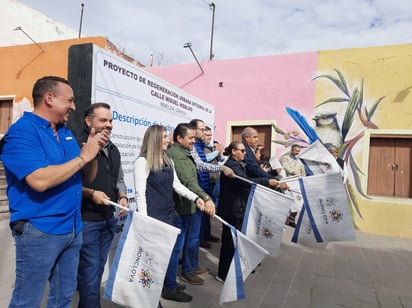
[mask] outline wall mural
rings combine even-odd
[[[372,120],[380,104],[384,100],[385,96],[379,98],[371,104],[367,103],[364,97],[364,81],[363,77],[351,90],[349,88],[344,75],[336,68],[332,74],[324,74],[316,76],[313,81],[325,80],[334,84],[342,94],[336,97],[331,97],[315,106],[315,115],[313,118],[315,124],[314,129],[321,140],[324,144],[332,144],[339,148],[339,155],[346,163],[347,172],[350,174],[354,182],[354,187],[350,182],[345,184],[346,191],[353,210],[359,217],[363,219],[356,197],[357,193],[368,199],[370,199],[362,189],[361,184],[361,178],[365,173],[359,166],[352,151],[354,147],[364,136],[365,129],[377,129],[378,125]],[[290,133],[276,126],[274,128],[277,133],[283,136],[284,140],[273,140],[272,142],[284,145],[285,147],[289,147],[293,144],[297,143],[304,146],[309,144],[308,140],[301,136],[300,130],[292,130]],[[327,112],[318,112],[318,110],[326,110],[322,107],[333,103],[344,104],[343,114],[339,114],[332,108]],[[358,120],[362,125],[363,129],[355,128],[354,121]],[[338,124],[338,116],[343,116],[342,124]]]

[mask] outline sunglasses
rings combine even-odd
[[[241,153],[246,153],[246,150],[244,149],[235,149],[241,151]]]

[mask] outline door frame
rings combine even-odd
[[[0,95],[0,103],[2,103],[4,101],[11,101],[10,112],[10,116],[11,116],[8,127],[10,127],[13,122],[13,109],[15,101],[15,99],[16,95]],[[4,134],[0,132],[0,140],[4,135]]]
[[[270,139],[271,141],[276,140],[276,133],[275,129],[276,121],[274,120],[252,120],[246,121],[242,120],[244,121],[228,121],[226,127],[226,145],[227,145],[232,141],[231,139],[232,131],[232,127],[247,127],[249,126],[254,128],[258,130],[259,125],[260,126],[271,126],[270,135]],[[276,154],[276,150],[274,146],[273,147],[274,143],[272,141],[270,148],[270,157],[272,157]]]
[[[366,129],[364,136],[363,149],[361,149],[362,153],[362,165],[365,172],[365,176],[362,176],[361,183],[363,192],[367,192],[368,182],[368,177],[369,169],[368,171],[369,164],[370,142],[371,137],[380,137],[391,138],[391,136],[405,138],[412,138],[412,130],[400,130],[378,129]],[[385,202],[389,201],[392,203],[407,204],[411,203],[412,198],[390,197],[378,196],[374,195],[369,197],[373,198],[373,200]]]

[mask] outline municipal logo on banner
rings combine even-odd
[[[129,307],[157,307],[170,257],[178,234],[180,230],[174,227],[153,218],[141,214],[134,211],[130,211],[127,217],[110,271],[104,294],[104,297],[118,304]]]
[[[356,240],[355,231],[347,197],[342,181],[340,173],[326,173],[324,174],[304,177],[299,180],[301,185],[301,190],[304,201],[304,205],[298,221],[292,241],[299,242],[299,237],[303,237],[310,241],[313,235],[317,242],[343,241]]]
[[[267,250],[268,250],[271,256],[277,256],[279,253],[285,220],[287,216],[289,209],[294,202],[293,198],[260,185],[253,183],[250,192],[244,217],[242,228],[242,233],[255,242]]]

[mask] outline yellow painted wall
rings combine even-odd
[[[328,74],[336,76],[335,67],[344,75],[350,89],[356,86],[360,86],[362,78],[364,79],[364,98],[365,104],[369,109],[379,97],[385,96],[371,121],[379,128],[386,131],[391,130],[407,134],[412,133],[412,44],[405,45],[326,51],[319,52],[317,75]],[[358,215],[354,214],[355,222],[358,228],[365,232],[404,237],[412,237],[412,199],[398,198],[373,198],[369,200],[357,193],[357,198],[363,219]],[[341,91],[328,80],[322,78],[316,80],[315,106],[329,98],[343,96]],[[365,186],[367,175],[367,155],[369,148],[368,143],[369,139],[363,138],[359,140],[353,150],[354,157],[365,174],[362,179]],[[346,104],[338,103],[331,103],[315,109],[316,112],[338,112],[338,119],[342,120]],[[356,115],[349,137],[353,137],[366,130]],[[353,185],[353,178],[349,177],[349,183]]]
[[[53,75],[67,78],[68,70],[68,50],[71,45],[79,44],[92,43],[102,48],[106,48],[107,44],[107,39],[103,37],[89,37],[85,38],[43,43],[40,44],[44,52],[35,44],[24,45],[5,47],[0,47],[0,96],[15,95],[19,97],[23,96],[32,101],[31,93],[34,82],[39,78],[48,75]]]

